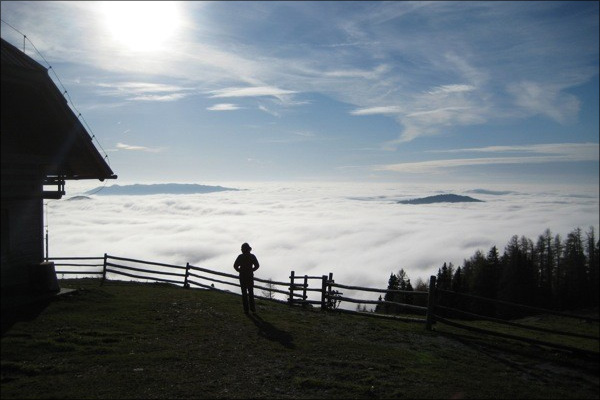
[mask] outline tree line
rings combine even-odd
[[[444,263],[437,271],[436,287],[449,291],[549,309],[565,310],[598,307],[599,298],[599,278],[600,240],[597,240],[593,227],[584,233],[580,228],[573,229],[564,240],[559,234],[554,235],[548,228],[534,241],[524,236],[514,235],[506,245],[502,254],[494,244],[487,253],[477,250],[474,255],[464,261],[462,266],[455,267],[452,263]],[[449,307],[456,308],[477,314],[495,317],[515,317],[521,314],[505,306],[439,291],[438,303]],[[388,281],[387,290],[428,291],[428,282],[418,279],[414,288],[403,268],[396,274],[392,273]],[[403,293],[386,292],[382,300],[426,306],[427,300],[424,296],[414,296]],[[402,311],[400,306],[381,303],[376,306],[375,312],[396,313]]]

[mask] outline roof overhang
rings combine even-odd
[[[89,134],[79,119],[70,108],[64,96],[50,78],[46,69],[12,45],[2,39],[1,92],[1,148],[3,169],[5,164],[18,164],[24,160],[38,165],[43,180],[64,187],[64,180],[96,179],[101,180],[118,178],[95,147]]]

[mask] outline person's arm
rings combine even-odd
[[[253,265],[254,263],[253,271],[256,271],[259,267],[259,263],[255,255],[253,255]]]
[[[233,265],[234,269],[238,272],[240,272],[240,256],[238,256],[235,261]]]

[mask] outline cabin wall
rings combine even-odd
[[[3,163],[2,170],[2,189],[1,212],[2,216],[1,277],[1,287],[3,292],[9,290],[29,290],[31,279],[30,272],[31,266],[37,265],[43,261],[44,254],[43,227],[43,203],[42,194],[43,186],[38,177],[36,166],[32,166],[28,168],[21,165],[19,174]]]

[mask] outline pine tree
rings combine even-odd
[[[521,236],[520,241],[522,251],[525,257],[524,262],[524,268],[521,272],[521,276],[523,288],[523,298],[524,304],[534,305],[537,296],[538,288],[537,272],[538,258],[539,258],[534,244],[532,240],[524,236]],[[546,307],[550,305],[546,301],[541,305]]]
[[[564,247],[562,243],[562,238],[558,233],[554,238],[553,244],[552,246],[555,257],[555,262],[556,262],[554,274],[554,281],[553,285],[554,289],[555,303],[560,306],[564,306],[565,302],[566,294],[566,275],[564,271],[562,260]]]
[[[489,251],[486,259],[487,263],[488,272],[489,278],[489,289],[487,296],[496,300],[498,291],[498,282],[500,278],[501,274],[501,266],[499,253],[497,247],[493,246]]]
[[[405,303],[408,304],[414,304],[414,296],[411,294],[406,294],[405,297]],[[406,286],[405,290],[409,292],[415,291],[414,290],[411,284],[410,279],[407,279]]]
[[[456,270],[452,278],[451,287],[452,291],[460,293],[462,293],[466,291],[465,284],[463,277],[463,272],[461,267],[459,266]]]
[[[397,294],[390,291],[399,289],[399,281],[397,276],[392,272],[388,281],[388,285],[387,290],[384,297],[384,301],[394,302],[396,298]],[[384,302],[383,307],[383,312],[388,313],[395,311],[395,306],[390,304],[385,304]]]
[[[451,284],[452,280],[453,268],[452,263],[447,264],[445,261],[443,265],[438,271],[436,283],[436,288],[439,289],[448,291],[451,290]],[[438,292],[437,298],[437,302],[441,305],[448,307],[453,307],[454,297],[452,294],[442,292]],[[443,311],[439,312],[444,316],[449,316]]]
[[[479,249],[475,253],[469,260],[465,260],[464,264],[463,271],[467,271],[470,277],[470,281],[464,285],[465,290],[477,296],[494,299],[497,295],[497,286],[499,265],[498,254],[495,245],[488,254],[487,259]],[[490,316],[495,314],[495,308],[492,303],[482,300],[474,300],[467,302],[463,302],[463,306],[476,314]]]
[[[385,312],[384,307],[382,296],[380,295],[378,299],[378,304],[376,304],[375,311],[376,312],[381,313]]]
[[[550,304],[554,305],[555,291],[553,283],[553,277],[555,273],[556,263],[553,246],[552,245],[552,235],[550,230],[547,228],[543,235],[539,235],[536,247],[536,251],[538,255],[537,273],[538,289],[538,295],[539,297],[538,304],[542,304],[543,300],[549,301]]]
[[[529,254],[530,246],[530,241],[523,237],[519,240],[518,236],[514,235],[507,245],[502,260],[502,274],[500,279],[499,294],[498,292],[499,299],[510,302],[521,304],[530,305],[534,297],[535,287],[534,270],[532,260]],[[505,317],[514,317],[522,315],[511,308],[503,307],[497,307]]]
[[[445,261],[443,265],[438,271],[437,277],[436,284],[437,289],[450,290],[451,286],[452,268],[451,262],[449,267]]]
[[[586,261],[582,237],[581,228],[577,228],[569,233],[565,242],[563,261],[564,269],[566,273],[566,281],[567,307],[580,307],[584,305],[587,297],[588,278],[586,268]]]
[[[398,289],[402,291],[407,291],[407,283],[410,281],[407,274],[403,268],[401,268],[398,273],[397,278],[398,276]],[[408,296],[403,293],[397,293],[394,301],[403,304],[408,303]],[[402,312],[402,307],[396,305],[395,312],[398,313]]]

